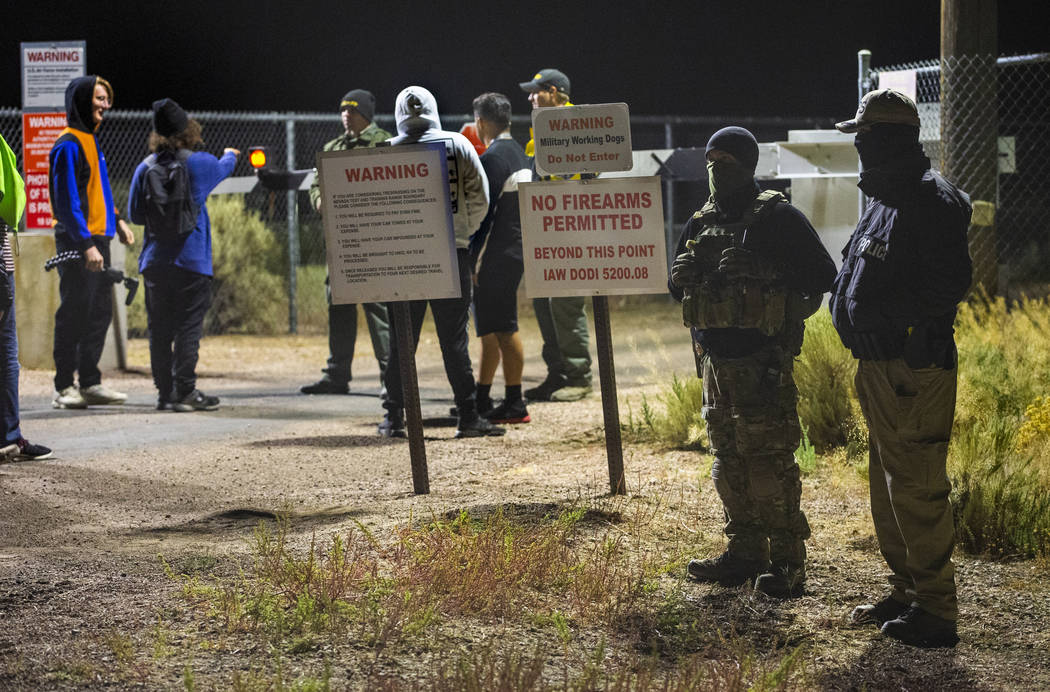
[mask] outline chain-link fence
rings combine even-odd
[[[861,74],[861,91],[880,87],[880,76],[889,73],[914,73],[916,99],[920,117],[920,137],[932,164],[971,196],[976,205],[969,241],[977,281],[992,293],[1003,295],[1047,295],[1050,278],[1050,136],[1050,53],[1018,56],[961,56],[871,69],[870,74]]]
[[[205,322],[210,332],[237,330],[265,331],[273,329],[312,333],[328,331],[324,288],[325,256],[321,216],[311,207],[307,192],[287,193],[256,189],[245,196],[245,208],[260,215],[273,237],[272,245],[281,255],[266,262],[283,286],[280,299],[275,301],[272,291],[236,291],[236,304],[228,308],[243,315],[224,313],[222,319]],[[343,131],[338,113],[190,112],[202,124],[205,149],[217,155],[227,146],[246,152],[252,146],[267,146],[272,160],[282,167],[310,168],[325,143]],[[703,147],[712,133],[728,124],[745,126],[763,142],[783,140],[791,129],[829,128],[834,118],[634,116],[631,125],[634,150]],[[147,139],[151,126],[150,112],[111,110],[98,136],[107,164],[116,204],[126,210],[128,188],[135,167],[148,154]],[[707,197],[707,181],[665,182],[665,208],[669,238],[676,238],[676,230]],[[21,110],[0,107],[0,131],[16,153],[21,167]],[[530,116],[521,114],[513,117],[512,134],[522,144],[529,139]],[[471,119],[470,115],[442,115],[442,127],[456,131]],[[232,176],[253,176],[247,157],[242,155]],[[392,114],[376,114],[376,124],[394,133],[395,129]],[[222,268],[216,267],[217,285]],[[248,312],[261,318],[248,319]]]

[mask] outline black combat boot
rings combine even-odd
[[[787,562],[778,562],[772,564],[769,570],[759,575],[755,583],[755,590],[774,598],[797,598],[803,594],[805,579],[805,565]]]
[[[761,559],[753,560],[736,556],[726,551],[717,557],[701,560],[690,560],[687,566],[687,575],[696,581],[707,582],[716,582],[723,586],[738,586],[753,580],[767,569],[769,565],[768,561]]]
[[[897,618],[886,622],[881,627],[881,633],[905,644],[922,648],[952,648],[959,642],[956,621],[945,619],[928,612],[917,606],[913,606]]]
[[[850,616],[850,623],[857,626],[874,625],[880,628],[888,621],[896,619],[905,613],[910,608],[909,604],[895,599],[891,596],[887,596],[875,604],[866,604],[858,606],[853,610]]]

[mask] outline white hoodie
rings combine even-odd
[[[474,147],[462,134],[441,130],[435,98],[426,88],[410,85],[398,94],[395,106],[395,116],[398,135],[388,141],[390,145],[421,143],[441,141],[445,144],[450,186],[450,194],[457,249],[468,248],[470,236],[478,230],[488,211],[489,199],[488,181],[482,165]]]

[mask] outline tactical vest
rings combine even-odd
[[[745,278],[730,280],[718,268],[724,249],[745,245],[748,230],[771,212],[779,201],[787,201],[780,192],[769,190],[760,193],[738,222],[720,224],[718,211],[710,201],[692,216],[702,223],[701,231],[685,245],[696,256],[702,269],[703,280],[700,285],[685,288],[683,302],[683,320],[687,326],[703,329],[729,328],[756,329],[769,336],[776,334],[784,327],[788,292],[782,279],[778,278],[772,281]]]

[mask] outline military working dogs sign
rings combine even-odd
[[[660,177],[641,177],[525,183],[519,186],[519,202],[521,218],[526,293],[530,298],[572,296],[666,293],[667,271]]]
[[[629,111],[626,103],[542,108],[534,109],[532,113],[536,169],[542,175],[563,175],[630,170],[633,166]]]
[[[461,296],[449,188],[449,175],[444,144],[437,142],[384,148],[365,148],[317,154],[317,162],[332,300],[336,304],[451,298]]]

